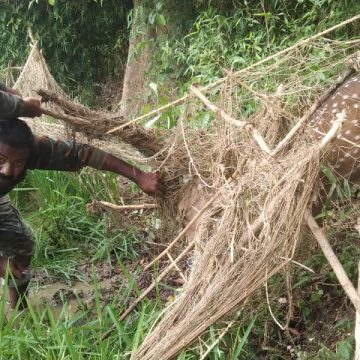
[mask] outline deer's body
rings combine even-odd
[[[335,90],[333,94],[328,97],[313,115],[310,123],[313,127],[318,138],[322,137],[328,132],[337,116],[337,114],[341,113],[345,114],[346,120],[343,122],[340,134],[332,143],[333,146],[329,154],[329,163],[333,168],[335,172],[339,177],[355,181],[360,178],[360,75],[355,75],[347,80]]]

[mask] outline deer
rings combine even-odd
[[[340,113],[345,114],[345,120],[338,135],[332,142],[328,155],[327,162],[333,169],[335,176],[340,179],[345,179],[352,183],[357,183],[360,179],[360,74],[356,73],[352,69],[341,84],[336,86],[322,102],[309,120],[312,129],[316,138],[321,139],[330,129],[335,120]],[[313,214],[316,215],[321,211],[323,205],[318,204],[313,206]],[[324,183],[324,179],[322,179],[325,189],[329,187]],[[325,196],[321,193],[320,198]]]

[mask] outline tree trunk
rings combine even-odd
[[[152,47],[151,39],[155,36],[155,32],[154,27],[147,23],[149,8],[145,5],[146,1],[134,0],[134,17],[130,35],[128,57],[124,78],[122,99],[120,105],[120,113],[126,118],[135,116],[140,110],[144,103],[144,91],[145,77],[151,63]]]

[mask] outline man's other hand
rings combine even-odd
[[[12,88],[7,87],[5,91],[13,95],[15,95],[21,97],[21,94],[16,90]]]
[[[24,107],[21,116],[29,117],[33,118],[34,117],[41,116],[42,114],[41,106],[41,102],[39,99],[30,97],[27,97],[23,99],[24,103]]]

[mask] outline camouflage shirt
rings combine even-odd
[[[35,136],[35,148],[31,153],[26,166],[27,169],[61,170],[66,171],[76,171],[85,166],[89,166],[97,169],[101,169],[108,153],[87,144],[78,143],[74,141],[67,141],[55,140],[46,136]]]
[[[101,169],[106,158],[107,153],[90,145],[78,143],[74,141],[67,141],[55,140],[45,136],[35,136],[35,146],[30,155],[26,165],[25,169],[38,169],[72,171],[76,171],[85,166],[89,166],[97,169]],[[23,107],[23,100],[19,97],[6,92],[6,86],[0,82],[0,119],[8,119],[15,118],[21,115]]]
[[[6,86],[2,83],[0,81],[0,118],[13,118],[21,116],[22,112],[23,112],[24,104],[23,100],[18,96],[10,94],[5,91],[6,90]]]

